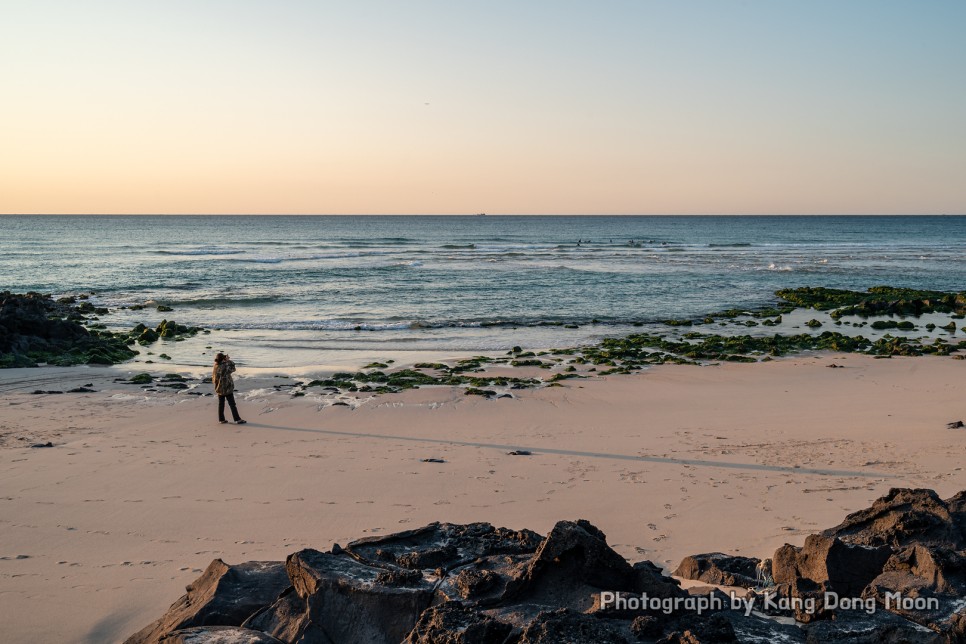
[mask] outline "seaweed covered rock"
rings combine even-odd
[[[138,353],[128,346],[131,341],[126,334],[115,334],[105,330],[89,329],[83,325],[84,315],[70,300],[56,301],[49,296],[37,293],[15,294],[5,291],[0,294],[0,368],[21,367],[32,367],[42,363],[64,366],[79,364],[113,364],[131,359]],[[94,312],[96,307],[91,306],[89,311]]]
[[[832,316],[853,315],[868,317],[874,315],[918,315],[937,312],[962,313],[966,307],[966,293],[961,293],[901,288],[886,286],[875,286],[865,292],[818,287],[804,287],[779,290],[775,294],[786,302],[799,306],[821,310],[835,310]]]

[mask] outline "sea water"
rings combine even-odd
[[[623,333],[669,318],[691,317],[732,307],[756,307],[774,303],[774,290],[787,287],[816,286],[862,289],[881,284],[955,291],[966,288],[966,216],[634,217],[570,216],[1,216],[0,221],[0,290],[49,292],[56,295],[94,292],[92,302],[109,307],[144,305],[144,310],[122,309],[102,320],[112,327],[130,327],[141,321],[152,326],[165,318],[213,329],[205,344],[244,354],[250,366],[302,366],[338,363],[353,355],[396,355],[402,352],[482,353],[503,351],[514,345],[542,348],[580,344]],[[211,358],[198,341],[179,349],[183,361],[207,364]],[[171,306],[174,312],[158,313],[157,305]]]

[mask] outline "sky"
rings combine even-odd
[[[0,0],[0,213],[550,214],[963,214],[966,209],[966,5],[962,0],[897,1],[891,0],[784,0],[420,1],[100,1]]]

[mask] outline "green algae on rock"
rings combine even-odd
[[[164,320],[155,330],[138,323],[131,331],[109,331],[103,323],[92,323],[100,315],[108,315],[109,309],[92,305],[85,294],[77,297],[67,296],[55,300],[48,294],[33,293],[17,294],[5,291],[0,293],[0,368],[33,367],[43,364],[58,366],[69,366],[82,364],[107,365],[122,363],[132,359],[140,352],[131,345],[139,344],[145,346],[161,339],[180,340],[205,330],[195,327],[188,327]]]

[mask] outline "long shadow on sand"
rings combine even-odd
[[[350,432],[321,429],[276,426],[254,422],[250,422],[248,427],[321,434],[346,437],[412,442],[493,449],[505,451],[525,450],[535,454],[541,453],[583,457],[679,465],[685,465],[755,471],[778,472],[793,474],[844,477],[881,478],[886,480],[893,475],[876,472],[780,466],[755,463],[741,463],[700,459],[692,459],[570,450],[554,448],[488,443],[394,435],[388,435],[360,432]]]

